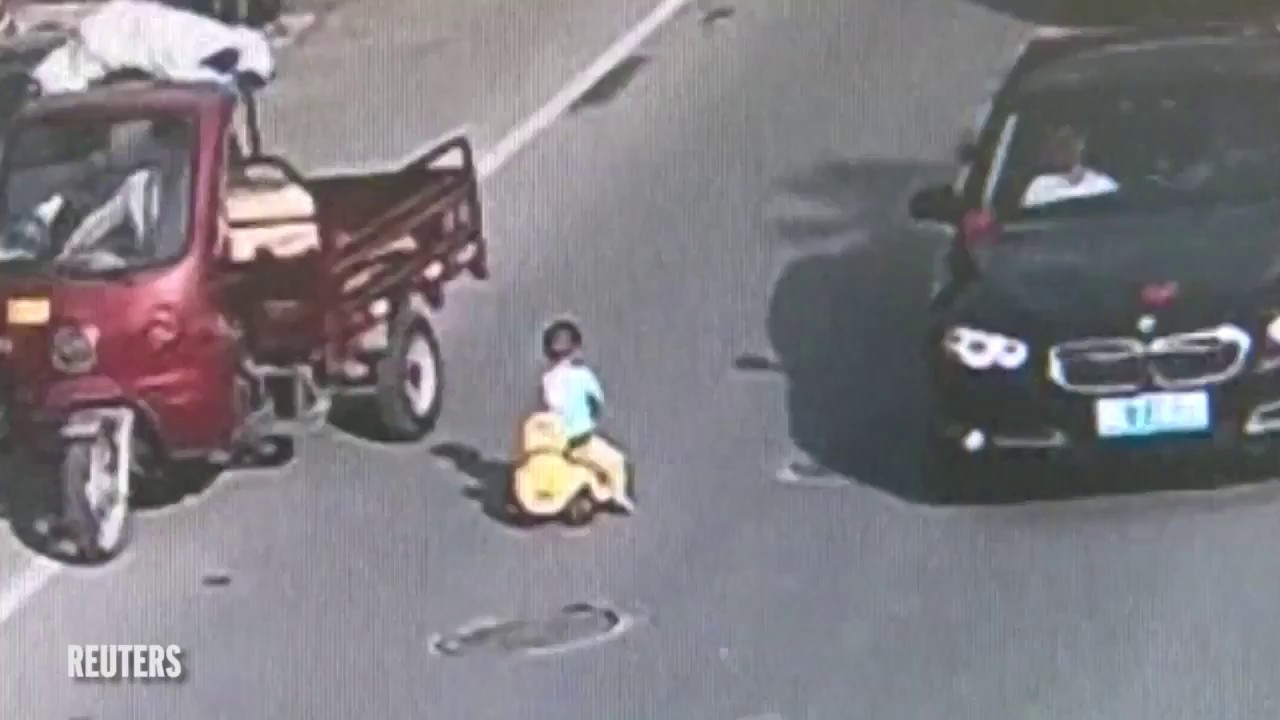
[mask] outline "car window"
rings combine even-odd
[[[992,202],[1002,216],[1151,212],[1201,204],[1250,205],[1280,198],[1280,83],[1251,80],[1189,85],[1113,86],[1035,95],[1018,104],[1017,123],[994,186]],[[1111,179],[1119,186],[1116,192],[1052,203],[1031,210],[1021,206],[1023,194],[1035,178],[1058,171],[1046,158],[1046,137],[1066,125],[1084,140],[1083,165]]]

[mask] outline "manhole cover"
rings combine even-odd
[[[549,617],[530,620],[485,620],[473,623],[450,634],[432,639],[431,651],[444,656],[456,657],[481,653],[520,654],[542,654],[572,650],[618,634],[627,628],[627,615],[611,608],[585,603],[574,603],[564,607]]]

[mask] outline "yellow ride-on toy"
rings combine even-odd
[[[629,512],[633,509],[627,457],[609,442],[596,436],[583,446],[572,449],[559,417],[552,413],[540,412],[529,416],[521,426],[518,439],[519,455],[514,465],[505,510],[514,519],[559,519],[571,526],[587,525],[600,508],[614,508]]]

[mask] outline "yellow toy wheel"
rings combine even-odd
[[[588,492],[584,490],[574,497],[564,509],[564,523],[572,527],[580,527],[589,524],[593,518],[595,511],[595,503]]]

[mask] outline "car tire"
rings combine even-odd
[[[434,429],[441,413],[444,383],[443,362],[438,341],[426,316],[406,309],[401,311],[391,322],[387,350],[379,361],[377,371],[376,402],[379,421],[388,439],[397,442],[412,442],[422,439]]]

